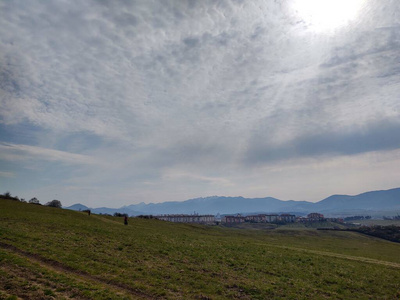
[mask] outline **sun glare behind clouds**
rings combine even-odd
[[[353,21],[357,16],[365,0],[294,0],[294,9],[296,10],[300,17],[307,25],[312,30],[318,32],[324,32],[337,29],[348,24],[348,22]]]

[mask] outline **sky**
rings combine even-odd
[[[318,201],[333,194],[356,194],[368,191],[400,187],[400,0],[278,0],[250,1],[232,0],[214,1],[174,0],[156,1],[100,0],[96,1],[66,0],[48,1],[0,0],[0,193],[8,192],[28,200],[36,196],[42,204],[57,198],[64,206],[81,203],[91,207],[116,207],[143,202],[155,203],[211,196],[275,197],[284,200]]]

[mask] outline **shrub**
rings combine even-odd
[[[12,196],[10,192],[8,191],[4,193],[5,194],[0,195],[0,198],[10,200],[20,201],[18,196]]]
[[[61,208],[62,206],[61,202],[58,200],[53,200],[51,201],[47,203],[46,202],[46,206],[58,208]]]
[[[126,217],[124,216],[128,217],[128,214],[124,213],[115,212],[114,215],[114,217]]]
[[[40,204],[39,200],[35,197],[33,197],[33,198],[29,200],[30,205],[31,204],[35,204],[40,205]]]

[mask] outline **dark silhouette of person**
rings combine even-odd
[[[128,218],[126,215],[124,218],[124,224],[127,225],[128,225]]]

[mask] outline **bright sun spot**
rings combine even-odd
[[[324,31],[333,30],[346,25],[357,17],[357,15],[362,6],[364,0],[294,0],[294,8],[302,19],[312,30],[320,32]]]

